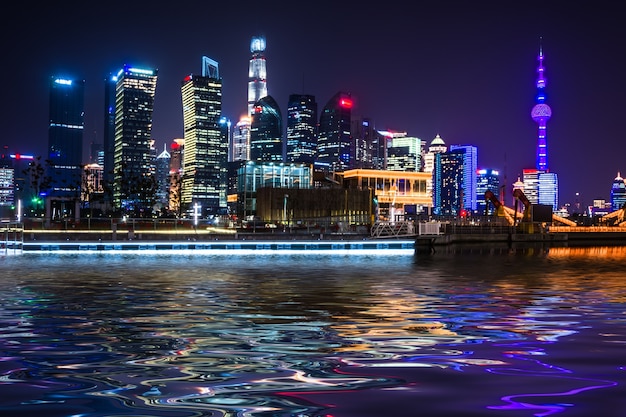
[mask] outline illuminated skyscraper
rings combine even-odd
[[[431,178],[427,182],[427,192],[432,196],[433,185],[432,176],[434,171],[435,161],[435,155],[438,153],[446,152],[448,148],[446,146],[444,141],[438,133],[435,138],[431,142],[427,150],[424,154],[424,172],[431,173]]]
[[[433,202],[433,213],[440,215],[458,215],[463,208],[464,202],[464,188],[465,180],[464,176],[465,150],[461,149],[457,149],[435,154],[433,176],[433,188],[432,192]]]
[[[351,131],[351,117],[353,102],[349,93],[342,92],[338,92],[327,102],[320,115],[317,151],[317,155],[315,163],[315,169],[319,171],[327,172],[332,172],[336,171],[341,172],[352,167],[353,160],[354,160]]]
[[[252,116],[255,104],[259,100],[268,95],[266,76],[266,59],[264,54],[266,47],[266,41],[264,36],[254,36],[251,41],[250,48],[250,52],[252,53],[249,64],[248,80],[248,115]]]
[[[462,151],[464,160],[463,167],[463,203],[462,208],[475,211],[477,207],[477,200],[476,202],[477,195],[476,191],[477,181],[477,147],[469,145],[450,145],[450,151]]]
[[[250,159],[250,147],[249,143],[250,135],[251,116],[243,116],[236,124],[232,132],[232,139],[230,153],[230,162],[242,161],[246,161]]]
[[[478,214],[490,215],[494,213],[494,209],[493,204],[488,204],[485,198],[485,192],[489,190],[495,195],[498,195],[500,187],[499,172],[493,169],[478,169],[476,173],[477,181],[476,192],[477,210]]]
[[[162,208],[167,208],[169,205],[169,196],[170,174],[170,167],[171,155],[167,150],[166,144],[163,150],[157,157],[155,166],[156,170],[157,191],[156,194],[157,200],[157,204],[160,204]]]
[[[154,187],[150,186],[155,183],[153,174],[151,142],[152,120],[157,79],[157,70],[136,68],[126,65],[114,76],[115,88],[115,123],[113,169],[113,202],[115,207],[131,215],[142,216],[151,214],[154,196]]]
[[[250,131],[250,160],[260,162],[283,162],[282,116],[277,103],[273,97],[268,95],[258,100],[255,104],[252,116]]]
[[[386,138],[383,138],[376,130],[372,119],[364,117],[351,118],[351,133],[355,151],[354,153],[355,157],[353,168],[358,169],[372,169],[381,170],[385,169],[386,143]]]
[[[613,211],[625,208],[626,200],[626,181],[621,176],[619,172],[613,182],[610,194],[611,202],[611,208]]]
[[[84,80],[75,80],[52,77],[50,84],[49,121],[48,134],[48,159],[50,163],[47,171],[51,181],[49,196],[71,198],[78,200],[82,183],[83,143],[84,121]]]
[[[218,63],[207,57],[203,57],[202,76],[189,75],[183,80],[181,90],[182,95],[184,139],[185,144],[181,202],[184,209],[190,210],[194,206],[199,205],[201,215],[219,214],[226,209],[227,164],[228,158],[228,131],[224,129],[220,122],[222,118],[222,81],[219,76]]]
[[[293,94],[289,96],[287,114],[287,131],[286,154],[286,162],[292,162],[313,164],[317,145],[317,104],[314,96],[310,95]]]
[[[379,131],[378,133],[385,137],[388,144],[386,152],[386,169],[393,171],[417,172],[421,171],[422,165],[421,157],[423,145],[421,139],[414,137],[409,137],[406,132],[401,132]]]

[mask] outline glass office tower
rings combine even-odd
[[[286,154],[286,162],[304,163],[313,164],[315,156],[317,144],[317,104],[313,95],[293,94],[289,96],[287,114],[287,131]]]
[[[80,196],[80,189],[82,184],[83,143],[84,121],[84,92],[85,80],[80,80],[52,77],[50,83],[48,142],[48,157],[49,163],[47,175],[49,175],[50,181],[49,196],[79,200]]]
[[[183,80],[181,89],[182,97],[184,137],[185,145],[181,203],[183,208],[187,210],[192,209],[203,217],[217,214],[226,209],[227,165],[228,157],[228,135],[220,123],[222,116],[222,80],[219,75],[218,62],[203,56],[202,76],[189,75]]]
[[[255,103],[252,116],[250,132],[250,160],[261,162],[283,162],[282,118],[281,112],[275,99],[271,96],[265,96]]]
[[[354,157],[352,154],[353,147],[351,137],[351,113],[353,104],[350,93],[338,92],[330,99],[324,107],[320,115],[318,139],[317,154],[315,165],[316,170],[328,173],[337,171],[341,172],[351,167]]]
[[[157,69],[136,68],[126,65],[115,75],[115,117],[113,171],[113,202],[116,209],[120,210],[125,214],[140,217],[151,215],[152,208],[154,204],[156,183],[151,162],[152,155],[151,144],[152,120],[157,79]]]

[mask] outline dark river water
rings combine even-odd
[[[313,253],[132,253],[28,253],[0,258],[0,416],[90,417],[103,416],[248,416],[252,417],[523,416],[626,416],[626,247],[608,247],[495,250],[480,247],[450,248],[420,255],[384,249],[378,253],[341,252]]]

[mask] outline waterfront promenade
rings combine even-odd
[[[270,229],[252,230],[214,227],[169,229],[163,230],[126,228],[122,229],[76,230],[25,229],[18,227],[4,226],[0,250],[9,251],[68,251],[193,250],[377,250],[387,249],[434,252],[437,247],[456,245],[486,246],[496,245],[504,248],[523,245],[560,246],[626,246],[626,227],[554,227],[532,233],[525,233],[514,227],[484,227],[446,224],[422,234],[422,228],[415,228],[416,234],[374,236],[368,231],[362,232],[347,231],[324,233],[320,230],[284,229]]]

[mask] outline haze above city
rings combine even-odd
[[[235,124],[246,111],[250,37],[262,34],[266,39],[268,93],[276,99],[285,117],[289,93],[314,94],[320,110],[337,91],[351,92],[354,102],[353,117],[370,117],[378,130],[403,131],[428,143],[439,133],[448,146],[454,144],[478,146],[478,167],[498,169],[509,190],[525,168],[534,168],[538,126],[529,116],[535,97],[540,38],[545,58],[547,102],[554,112],[547,125],[548,167],[559,175],[559,203],[592,203],[592,199],[609,199],[611,184],[618,173],[626,174],[626,153],[623,143],[623,118],[626,113],[626,26],[620,21],[619,4],[605,1],[577,4],[568,1],[532,2],[441,1],[408,3],[395,0],[368,6],[360,2],[249,2],[212,3],[192,1],[180,3],[85,3],[63,1],[24,8],[12,14],[1,30],[4,45],[2,135],[0,141],[11,153],[46,154],[49,82],[51,76],[85,79],[85,159],[91,142],[102,142],[104,114],[104,80],[126,64],[159,70],[152,133],[158,150],[183,136],[180,82],[188,74],[200,74],[202,55],[217,60],[223,83],[223,114]]]

